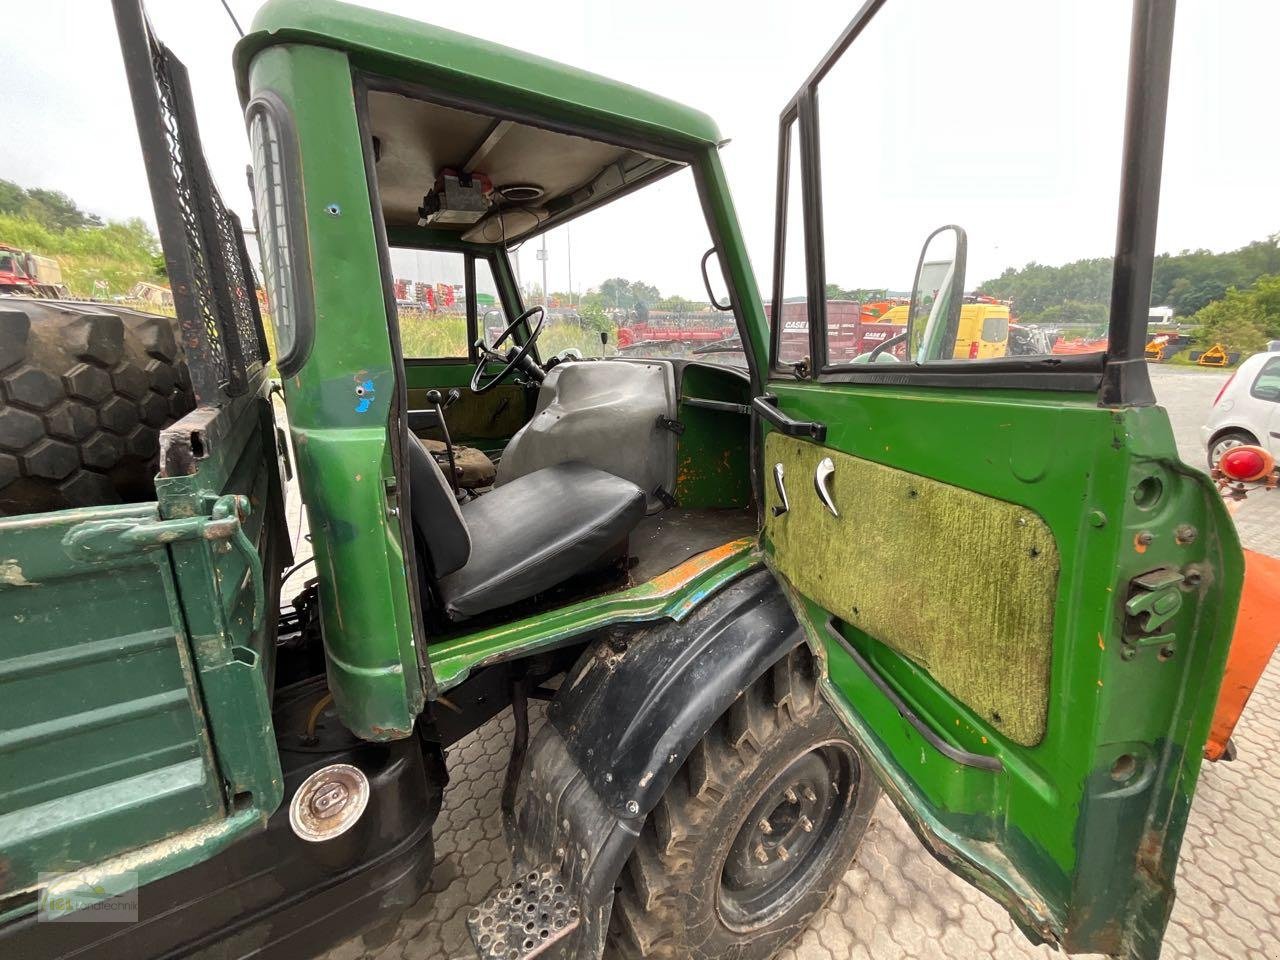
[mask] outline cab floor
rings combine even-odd
[[[642,583],[671,569],[695,555],[733,540],[754,535],[759,529],[755,509],[688,509],[676,507],[646,517],[629,536],[629,553],[632,559],[628,572],[632,583]]]

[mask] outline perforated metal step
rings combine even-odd
[[[549,864],[520,875],[498,890],[468,915],[467,923],[474,944],[482,960],[523,960],[537,956],[578,927],[580,920],[579,910],[561,877],[558,869]]]

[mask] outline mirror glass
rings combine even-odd
[[[910,358],[918,362],[953,358],[957,343],[957,332],[954,320],[958,303],[957,291],[963,292],[962,230],[949,226],[935,231],[927,240],[922,251],[910,299],[907,322],[908,330],[907,340]]]

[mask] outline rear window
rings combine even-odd
[[[1009,318],[1000,316],[988,316],[983,321],[981,336],[982,340],[989,343],[1004,343],[1008,338]]]
[[[1260,399],[1276,402],[1280,402],[1280,357],[1273,357],[1266,362],[1253,383],[1251,390],[1251,395]]]

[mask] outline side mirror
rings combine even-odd
[[[951,359],[954,352],[964,294],[967,247],[967,235],[961,226],[949,225],[935,230],[927,239],[923,247],[914,280],[907,322],[908,357],[915,363]]]

